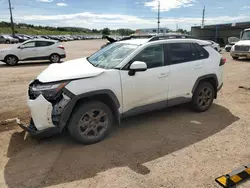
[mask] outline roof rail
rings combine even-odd
[[[197,38],[189,35],[179,34],[162,34],[164,35],[159,34],[161,35],[157,35],[150,38],[149,42],[160,40],[173,39],[199,39]]]

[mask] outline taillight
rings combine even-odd
[[[57,47],[61,49],[64,50],[65,50],[64,46],[60,45],[60,46]]]
[[[221,58],[220,63],[219,67],[220,66],[221,66],[225,64],[226,62],[226,58]]]

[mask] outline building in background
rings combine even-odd
[[[149,34],[154,33],[156,34],[158,30],[158,28],[148,28],[144,29],[138,29],[134,32],[137,34],[144,34],[151,33]],[[160,33],[168,33],[169,31],[169,29],[165,28],[160,28],[159,34]]]
[[[250,28],[250,22],[242,22],[238,23],[223,24],[211,25],[206,25],[203,27],[199,26],[195,26],[191,27],[191,35],[200,39],[208,40],[212,40],[218,43],[222,46],[226,45],[228,42],[228,38],[231,37],[236,37],[240,38],[240,33],[245,29]]]

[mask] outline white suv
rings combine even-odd
[[[20,61],[41,60],[50,60],[52,64],[53,63],[57,63],[60,62],[61,58],[65,58],[66,56],[65,49],[58,41],[43,39],[32,39],[34,40],[29,40],[24,42],[24,43],[10,47],[11,48],[0,49],[0,61],[2,61],[11,66],[16,65]]]
[[[28,105],[30,109],[32,117],[31,124],[27,127],[20,123],[21,127],[35,137],[51,136],[51,134],[60,132],[66,127],[73,139],[85,144],[92,144],[104,139],[110,131],[112,126],[116,122],[120,122],[121,118],[153,110],[189,102],[195,111],[202,112],[208,110],[223,84],[223,69],[225,61],[218,52],[214,50],[209,42],[193,39],[170,39],[166,40],[144,39],[136,39],[113,43],[95,53],[89,57],[69,61],[62,64],[52,64],[37,77],[29,86],[29,96]]]

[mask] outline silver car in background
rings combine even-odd
[[[4,43],[9,44],[13,43],[17,43],[20,41],[18,39],[14,38],[9,35],[0,35],[0,43]]]

